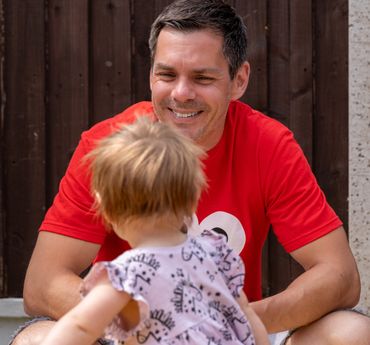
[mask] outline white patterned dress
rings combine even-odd
[[[175,345],[182,344],[223,345],[234,344],[254,345],[255,341],[248,321],[235,299],[243,287],[244,281],[244,266],[239,256],[227,246],[223,236],[207,230],[197,237],[189,236],[185,242],[177,246],[133,249],[125,252],[111,262],[100,262],[94,265],[91,271],[83,282],[81,292],[84,297],[93,288],[98,277],[105,269],[114,288],[128,293],[138,302],[140,313],[140,321],[137,327],[127,332],[120,325],[120,318],[117,316],[105,331],[106,338],[114,340],[116,344],[125,344],[125,340],[132,336],[129,342],[148,345],[157,344]]]

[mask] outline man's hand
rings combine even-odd
[[[257,302],[251,303],[251,305],[265,325],[269,333],[300,327],[308,324],[318,319],[324,315],[339,308],[353,307],[358,302],[360,291],[360,281],[355,261],[350,249],[344,229],[341,227],[336,230],[297,250],[291,253],[292,257],[305,268],[305,272],[291,283],[287,289],[280,293]]]

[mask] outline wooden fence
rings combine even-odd
[[[57,190],[59,181],[83,130],[95,123],[116,113],[134,102],[151,98],[148,85],[149,65],[149,54],[147,42],[150,25],[162,8],[171,1],[147,0],[0,0],[0,62],[1,140],[0,181],[0,296],[21,296],[25,271],[35,242],[38,227]],[[248,27],[249,37],[249,57],[252,67],[251,82],[243,100],[284,123],[293,130],[332,206],[347,225],[348,167],[348,78],[347,74],[348,26],[348,0],[229,0],[243,17]],[[283,289],[300,270],[282,250],[272,235],[266,247],[264,258],[264,294],[271,294]]]

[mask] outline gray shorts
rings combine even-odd
[[[50,318],[48,317],[35,317],[22,325],[16,330],[12,336],[8,345],[12,345],[14,338],[26,328],[31,325],[40,321],[54,321]],[[272,345],[284,345],[291,335],[291,332],[285,331],[287,332],[282,332],[270,335],[269,336],[271,344]],[[98,340],[98,343],[102,345],[113,345],[113,341],[102,338]]]
[[[269,335],[271,345],[285,345],[287,341],[295,331],[296,330],[294,330],[290,331],[280,332],[275,334]],[[53,321],[51,318],[47,317],[36,317],[22,325],[16,330],[12,336],[8,345],[12,345],[14,339],[19,333],[30,325],[40,321]],[[113,341],[101,338],[98,341],[99,344],[104,345],[113,345]],[[361,310],[357,309],[348,309],[351,311],[367,316],[369,316]]]
[[[26,328],[31,325],[40,321],[53,321],[51,318],[47,317],[39,316],[41,317],[36,317],[28,321],[22,325],[15,331],[10,340],[8,344],[8,345],[12,345],[14,338]],[[113,342],[109,340],[101,338],[102,339],[98,339],[98,343],[102,345],[113,345]]]

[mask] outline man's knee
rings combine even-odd
[[[327,315],[321,319],[311,324],[296,331],[292,336],[290,340],[287,344],[294,345],[304,345],[308,344],[327,345],[370,345],[370,318],[364,315],[350,311],[338,311]]]
[[[55,321],[47,320],[43,320],[41,321],[35,320],[36,322],[31,321],[31,323],[25,326],[14,338],[8,345],[39,345],[46,336],[50,331],[55,324]],[[112,343],[108,341],[100,340],[92,345],[111,345]]]
[[[370,345],[370,317],[354,312],[343,311],[337,313],[339,314],[333,316],[333,328],[335,328],[335,332],[332,332],[332,344],[365,345]]]
[[[56,322],[48,320],[43,320],[30,324],[19,332],[12,341],[9,345],[39,345],[51,329]]]

